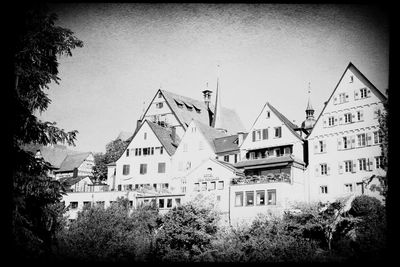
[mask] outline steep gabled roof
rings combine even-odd
[[[55,172],[58,172],[72,171],[76,168],[78,168],[91,153],[92,152],[84,152],[78,154],[68,155],[61,164],[60,168]]]
[[[169,128],[163,127],[155,123],[146,120],[146,121],[163,146],[166,150],[168,154],[172,156],[175,153],[177,146],[180,142],[179,136],[175,134],[175,143],[172,137],[172,132],[171,128]]]
[[[237,135],[224,136],[226,137],[221,137],[214,139],[214,145],[216,150],[215,153],[219,153],[237,150],[239,149],[238,142],[237,144],[238,135],[236,134]],[[246,136],[245,134],[244,139]]]
[[[326,107],[331,100],[343,78],[348,69],[351,69],[358,79],[367,84],[370,89],[375,92],[378,97],[381,101],[386,101],[387,97],[369,81],[350,61],[339,80],[331,94],[327,101],[325,102],[324,106],[319,115],[315,123],[308,136],[308,137],[312,135],[313,130],[318,122],[324,111]]]
[[[41,155],[46,162],[50,163],[53,168],[61,168],[62,165],[64,161],[68,156],[72,155],[81,154],[85,152],[74,151],[69,149],[67,149],[67,147],[62,145],[58,145],[46,146],[38,144],[29,144],[29,145],[22,146],[24,150],[32,152],[34,154],[39,150]]]
[[[59,178],[58,181],[62,183],[64,183],[68,186],[71,186],[88,177],[90,176],[78,176],[76,177],[67,177]]]
[[[170,107],[175,114],[178,120],[183,124],[185,129],[192,119],[202,122],[203,124],[210,125],[209,112],[204,101],[202,101],[183,96],[164,90],[160,90],[167,102]],[[222,128],[226,129],[230,133],[235,133],[245,130],[240,119],[236,112],[233,110],[222,107],[220,111],[221,118],[222,124]],[[214,105],[210,103],[210,110],[213,111],[214,109]],[[193,107],[190,111],[186,106]],[[182,108],[177,105],[183,103]],[[200,110],[200,113],[195,110]]]
[[[199,121],[194,120],[195,123],[203,135],[210,145],[214,151],[215,152],[216,152],[216,148],[214,143],[214,139],[227,136],[227,134],[217,130],[216,129],[205,124]]]

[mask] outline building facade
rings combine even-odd
[[[383,104],[386,98],[351,62],[347,67],[320,114],[308,138],[310,162],[308,170],[309,186],[309,201],[332,201],[336,198],[348,194],[371,194],[378,197],[380,196],[367,190],[364,181],[374,174],[384,175],[380,145],[382,138],[379,133],[379,114],[384,111]]]

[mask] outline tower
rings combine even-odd
[[[311,103],[311,93],[310,84],[309,82],[308,89],[308,100],[306,110],[305,109],[306,115],[306,120],[302,122],[301,128],[303,128],[308,131],[309,131],[313,128],[316,121],[314,117],[314,110]]]

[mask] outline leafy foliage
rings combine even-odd
[[[56,122],[43,122],[36,117],[35,113],[45,111],[50,103],[50,101],[43,89],[48,89],[48,84],[52,82],[58,83],[58,57],[62,55],[72,56],[71,52],[74,48],[83,46],[82,41],[75,38],[70,30],[56,26],[55,22],[58,17],[54,14],[49,14],[44,6],[37,7],[20,8],[19,23],[15,29],[16,36],[14,52],[14,78],[15,82],[11,97],[11,105],[13,109],[12,120],[14,124],[10,128],[12,135],[12,152],[11,157],[13,164],[12,183],[13,187],[12,194],[12,218],[13,248],[25,257],[30,258],[40,257],[49,253],[57,226],[58,213],[60,209],[58,204],[64,191],[62,184],[47,177],[48,163],[34,158],[34,154],[24,151],[21,147],[27,144],[46,144],[67,143],[73,146],[77,131],[66,132],[56,126]]]
[[[117,138],[106,145],[106,152],[105,154],[101,153],[98,153],[94,155],[95,166],[94,166],[93,170],[93,174],[97,181],[103,181],[107,179],[107,164],[112,163],[119,159],[129,144],[131,139],[129,139],[125,141],[122,140]]]
[[[199,207],[192,203],[188,203],[174,208],[164,215],[162,226],[157,234],[156,245],[157,245],[156,250],[158,253],[161,260],[166,261],[203,261],[206,254],[211,248],[211,244],[217,232],[218,215],[210,209],[203,207]]]
[[[153,240],[153,233],[157,227],[160,221],[158,211],[156,208],[149,206],[140,207],[131,211],[129,209],[129,200],[120,198],[116,203],[105,209],[101,206],[95,206],[86,208],[81,212],[79,212],[77,220],[71,223],[60,232],[58,237],[60,244],[58,253],[61,259],[73,259],[83,261],[88,259],[98,261],[140,261],[149,260],[149,256],[152,250]]]

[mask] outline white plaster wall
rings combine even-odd
[[[331,201],[340,196],[346,194],[344,185],[349,183],[353,185],[353,190],[357,195],[362,193],[356,191],[356,183],[362,182],[364,178],[369,177],[381,171],[375,167],[375,157],[381,155],[381,150],[379,145],[373,144],[374,138],[372,134],[372,143],[364,147],[355,147],[351,149],[343,150],[338,150],[338,138],[345,136],[356,136],[355,144],[359,143],[356,134],[367,133],[372,133],[379,130],[379,123],[375,112],[377,108],[383,110],[383,106],[379,98],[360,80],[356,76],[349,68],[342,79],[335,92],[315,126],[309,138],[309,155],[310,163],[308,169],[309,175],[310,201],[327,200]],[[356,115],[354,122],[347,124],[338,124],[334,126],[329,126],[327,121],[329,116],[343,116],[344,113],[352,112],[354,113],[359,110],[363,110],[363,121],[358,121]],[[339,173],[339,163],[345,160],[356,160],[356,173]],[[374,163],[371,171],[359,171],[358,159],[361,158],[372,159]],[[363,99],[355,99],[354,92],[366,86],[370,91],[370,97]],[[320,175],[316,170],[317,166],[322,163],[327,163],[331,172],[327,175]],[[319,140],[325,140],[327,149],[326,153],[316,153],[314,148]],[[339,93],[348,93],[348,102],[340,104],[333,104],[335,96],[339,99]],[[323,185],[328,185],[328,194],[322,194],[319,187]],[[350,76],[353,76],[353,82],[350,84]],[[339,123],[339,117],[336,122]]]
[[[156,135],[154,134],[149,125],[145,122],[127,148],[131,150],[128,157],[125,150],[124,154],[116,162],[116,189],[118,184],[126,185],[127,184],[143,184],[164,183],[168,183],[171,172],[171,158],[167,151],[163,148],[163,154],[160,154],[160,150],[154,148],[154,154],[143,156],[143,148],[148,147],[158,147],[162,146]],[[158,173],[158,162],[165,162],[166,166],[165,169],[165,173]],[[140,164],[147,164],[147,174],[140,174]],[[123,175],[123,165],[130,165],[130,171],[128,175]],[[142,148],[141,156],[135,156],[135,148]],[[144,132],[148,136],[144,139]]]

